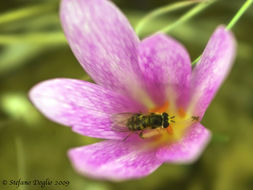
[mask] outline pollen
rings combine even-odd
[[[169,122],[169,126],[166,128],[162,128],[147,130],[144,131],[143,136],[144,139],[149,139],[151,143],[150,145],[153,146],[160,146],[161,144],[165,144],[172,143],[176,141],[177,141],[183,137],[188,127],[197,122],[199,122],[199,120],[197,120],[198,117],[193,116],[187,111],[184,108],[180,107],[176,109],[172,109],[173,105],[172,107],[169,106],[169,102],[167,100],[163,105],[155,107],[149,110],[149,113],[163,113],[165,112],[169,114],[170,118]],[[173,110],[177,110],[178,111],[173,111]],[[173,120],[173,122],[170,121]]]
[[[186,116],[186,112],[185,111],[181,106],[178,110],[178,115],[182,118],[184,118]]]
[[[166,129],[168,133],[168,134],[172,134],[173,133],[173,129],[171,125]]]
[[[164,104],[158,107],[153,108],[149,110],[149,112],[153,112],[160,113],[167,112],[169,107],[169,104],[167,100]]]
[[[166,101],[163,105],[157,106],[149,110],[149,113],[159,113],[161,114],[165,112],[168,113],[169,117],[169,126],[166,128],[158,128],[154,129],[144,130],[142,134],[142,138],[147,140],[150,142],[148,146],[161,146],[161,144],[169,144],[174,142],[177,141],[183,137],[188,127],[197,122],[199,122],[198,117],[193,116],[187,111],[182,107],[176,108],[178,109],[173,109],[173,104],[170,105],[168,101]]]

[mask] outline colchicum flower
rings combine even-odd
[[[62,78],[49,80],[41,83],[34,87],[30,93],[31,100],[40,111],[51,120],[70,127],[79,134],[97,138],[107,139],[101,142],[77,148],[71,149],[68,154],[75,169],[82,174],[101,179],[119,180],[143,177],[153,172],[163,163],[191,163],[197,159],[209,141],[211,134],[200,122],[207,108],[230,69],[235,55],[235,41],[233,35],[222,26],[218,27],[211,37],[200,59],[192,71],[190,57],[184,47],[174,39],[163,34],[158,33],[140,41],[125,17],[109,0],[62,0],[61,5],[61,20],[64,31],[72,50],[82,66],[97,84],[91,83],[79,80]],[[124,132],[114,129],[114,116],[123,113],[137,113],[146,114],[155,112],[160,113],[165,112],[174,117],[175,123],[171,122],[169,128],[162,128],[146,130],[141,138],[138,132]]]

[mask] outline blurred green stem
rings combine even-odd
[[[140,20],[135,28],[137,35],[140,35],[145,26],[148,22],[156,17],[160,16],[160,15],[174,11],[178,9],[186,7],[195,3],[196,3],[200,2],[196,0],[194,1],[188,1],[178,2],[161,7],[157,9],[156,9],[145,16]]]
[[[226,28],[229,30],[235,25],[240,18],[250,6],[253,2],[253,0],[247,0],[239,10],[229,23]]]
[[[193,66],[200,60],[201,56],[202,55],[198,56],[192,63],[192,67]]]
[[[239,10],[236,14],[231,20],[227,26],[225,27],[229,30],[235,25],[240,18],[250,6],[253,2],[253,0],[247,0]],[[192,63],[193,66],[200,60],[201,56],[201,54],[199,57],[195,59]]]
[[[28,17],[33,17],[31,16],[37,15],[44,12],[47,12],[55,8],[55,4],[49,3],[51,4],[46,3],[48,4],[42,4],[28,7],[17,10],[4,13],[0,15],[0,26],[1,24],[5,24],[7,23],[16,21],[21,20]]]
[[[199,13],[211,4],[215,2],[217,0],[210,0],[208,1],[204,1],[198,5],[197,5],[193,8],[191,9],[187,12],[175,22],[160,30],[160,32],[167,33],[169,32],[176,27],[181,24],[187,21]]]
[[[15,141],[16,147],[17,164],[18,178],[20,178],[24,180],[26,179],[25,161],[25,156],[23,143],[20,137],[16,137]],[[21,190],[25,190],[26,189],[26,185],[23,185],[19,186]]]
[[[17,43],[24,43],[43,44],[64,44],[66,43],[66,39],[63,33],[64,32],[51,32],[49,33],[36,33],[20,35],[1,35],[0,33],[0,45],[12,44]]]

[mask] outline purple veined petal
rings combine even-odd
[[[210,131],[203,126],[199,123],[192,125],[187,131],[184,137],[178,142],[165,146],[162,147],[158,150],[156,155],[158,159],[159,159],[166,162],[175,163],[189,163],[193,162],[197,159],[204,149],[208,143],[210,139],[211,135]]]
[[[54,121],[67,126],[71,126],[74,131],[87,136],[109,139],[122,139],[128,134],[121,132],[112,129],[113,122],[112,115],[118,113],[130,112],[137,113],[135,112],[145,111],[144,108],[134,101],[122,95],[120,95],[95,84],[83,81],[71,79],[53,79],[37,84],[30,92],[30,98],[35,105],[45,116]]]
[[[71,149],[69,152],[69,156],[73,166],[81,174],[89,176],[93,178],[104,179],[118,181],[127,179],[138,178],[143,177],[148,175],[158,168],[162,163],[162,162],[157,159],[155,155],[155,150],[151,150],[143,149],[142,147],[144,140],[137,136],[135,141],[132,136],[126,141],[108,140],[94,144],[77,148]]]
[[[180,43],[166,35],[157,33],[143,40],[139,48],[139,55],[140,53],[139,62],[140,68],[143,74],[143,80],[148,92],[152,97],[153,100],[159,105],[163,104],[168,98],[167,96],[173,100],[172,95],[173,94],[178,102],[178,106],[184,106],[187,101],[188,103],[190,81],[189,81],[191,74],[191,62],[188,53],[184,47]]]
[[[191,82],[191,90],[192,98],[190,108],[192,110],[193,114],[202,117],[208,106],[216,93],[222,82],[223,82],[230,70],[235,57],[236,43],[233,34],[222,26],[219,26],[215,31],[211,37],[204,51],[200,60],[197,64],[193,71]]]
[[[139,70],[138,65],[138,58],[137,51],[139,40],[128,21],[118,8],[109,1],[107,0],[62,0],[60,12],[61,20],[64,31],[72,50],[82,66],[93,79],[98,84],[114,91],[128,93],[135,93],[128,91],[139,89],[138,82],[136,74]]]

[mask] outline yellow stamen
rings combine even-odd
[[[193,117],[188,111],[185,111],[185,109],[181,107],[172,110],[173,105],[171,103],[170,105],[168,101],[163,104],[163,105],[153,108],[148,111],[151,113],[161,113],[165,112],[169,114],[170,117],[174,117],[169,120],[169,125],[166,129],[161,127],[161,128],[145,130],[143,132],[142,137],[150,142],[148,146],[150,147],[151,146],[155,147],[157,146],[161,146],[161,144],[165,144],[172,143],[181,139],[184,135],[186,129],[193,124],[193,123],[198,122],[197,117]],[[175,122],[171,122],[172,119]]]

